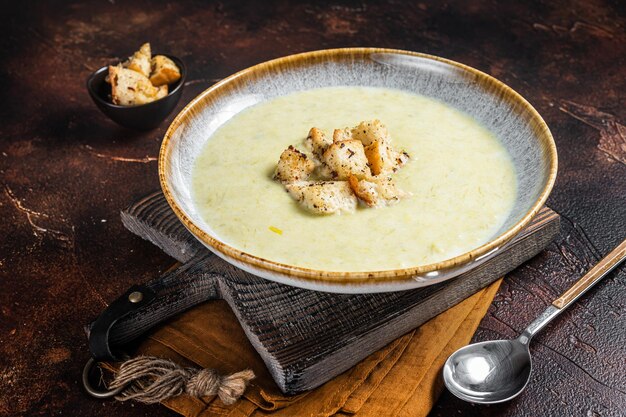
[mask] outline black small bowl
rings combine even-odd
[[[113,104],[111,100],[111,85],[104,80],[108,74],[108,66],[104,66],[93,73],[87,80],[87,88],[91,97],[101,111],[111,119],[117,123],[125,127],[138,130],[147,130],[155,128],[172,112],[181,97],[186,77],[186,68],[181,60],[171,55],[165,55],[173,61],[179,67],[181,74],[181,78],[168,86],[168,95],[160,99],[150,103],[134,106],[125,106]]]

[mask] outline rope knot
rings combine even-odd
[[[196,397],[200,397],[210,395],[218,395],[224,404],[233,404],[244,392],[250,380],[254,378],[254,373],[250,370],[246,370],[227,376],[222,376],[212,369],[203,369],[196,372],[188,381],[184,390],[190,395]]]
[[[255,376],[252,370],[246,370],[225,376],[220,375],[215,369],[183,368],[169,360],[146,356],[141,356],[122,363],[110,386],[112,388],[123,386],[127,388],[115,398],[122,401],[131,399],[148,404],[160,402],[184,393],[194,397],[200,397],[218,395],[224,404],[228,405],[232,404],[243,395],[249,383]]]
[[[190,396],[199,397],[212,395],[216,395],[221,382],[221,377],[214,369],[203,369],[199,370],[194,370],[195,372],[189,379],[186,384],[185,390]]]

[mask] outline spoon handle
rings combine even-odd
[[[553,319],[611,271],[622,261],[626,258],[626,239],[575,283],[549,306],[543,313],[528,326],[518,339],[521,343],[528,344],[533,336]]]
[[[563,294],[551,303],[556,307],[562,310],[566,308],[611,271],[622,261],[626,258],[626,240],[620,244],[597,264]]]

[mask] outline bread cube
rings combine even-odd
[[[355,210],[358,202],[347,181],[317,181],[315,182],[296,182],[288,184],[285,186],[290,195],[295,199],[306,209],[314,213],[321,214],[331,214],[345,212],[351,212]]]

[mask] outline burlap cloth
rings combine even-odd
[[[261,359],[248,341],[237,320],[226,303],[222,301],[211,301],[182,314],[154,331],[140,344],[137,353],[171,359],[180,365],[214,368],[224,375],[247,368],[254,370],[256,376],[242,398],[233,405],[226,406],[217,397],[193,398],[185,395],[165,401],[164,405],[187,417],[228,416],[373,416],[426,416],[443,388],[441,369],[449,354],[469,342],[492,301],[501,281],[499,280],[407,334],[395,340],[379,351],[374,353],[348,371],[312,391],[293,396],[284,396],[275,384]]]

